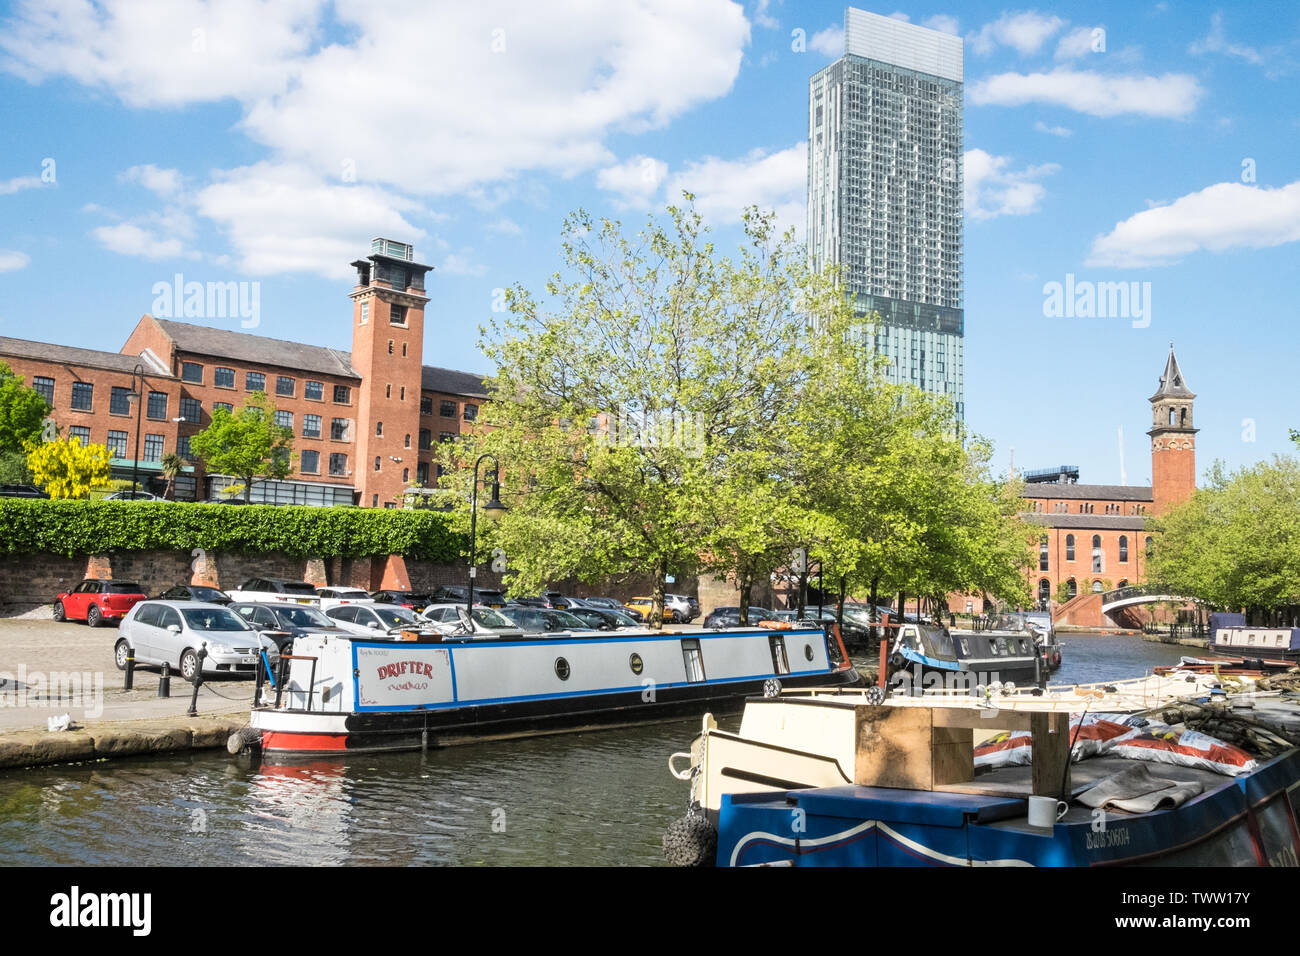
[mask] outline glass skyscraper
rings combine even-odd
[[[889,379],[948,396],[964,419],[962,256],[963,47],[961,38],[849,7],[845,16],[845,55],[812,77],[809,84],[808,207],[807,239],[814,266],[838,265],[858,312],[879,314],[875,348],[890,360]]]

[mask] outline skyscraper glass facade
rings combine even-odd
[[[880,316],[874,346],[889,359],[889,379],[948,396],[964,418],[964,326],[962,288],[962,236],[963,62],[961,38],[851,8],[846,12],[846,54],[811,78],[809,88],[808,244],[815,268],[837,265],[858,312]]]

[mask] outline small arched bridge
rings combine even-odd
[[[1137,605],[1165,602],[1187,603],[1199,602],[1197,598],[1170,594],[1159,588],[1138,586],[1127,586],[1102,593],[1102,613],[1109,616],[1113,612]]]

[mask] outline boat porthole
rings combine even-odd
[[[567,680],[570,675],[570,668],[569,664],[565,658],[561,657],[556,659],[554,667],[556,675],[561,680]]]
[[[812,648],[810,644],[806,644],[804,653],[807,660],[811,662],[814,658],[814,653]]]
[[[637,675],[641,675],[643,668],[643,661],[641,657],[638,653],[631,653],[629,660],[629,665],[632,672]]]

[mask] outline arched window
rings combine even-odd
[[[1091,590],[1094,593],[1103,593],[1103,582],[1099,579],[1092,581]]]
[[[404,438],[404,447],[409,449],[411,446],[411,437],[409,433],[407,433]]]
[[[1040,571],[1045,571],[1049,570],[1049,562],[1048,537],[1044,535],[1040,539],[1040,553],[1039,557],[1040,567]]]
[[[1043,578],[1039,581],[1038,594],[1040,605],[1045,606],[1050,602],[1051,594],[1051,588],[1049,579]]]
[[[1145,552],[1148,557],[1151,556],[1153,549],[1153,536],[1146,536],[1145,541]]]
[[[1127,578],[1121,578],[1118,582],[1117,587],[1122,588],[1127,587],[1129,583]]]
[[[383,433],[383,424],[381,420],[376,422],[376,437],[382,437]]]
[[[1122,563],[1127,563],[1128,559],[1128,543],[1126,535],[1121,535],[1118,542],[1119,546],[1118,560]]]
[[[1104,570],[1100,535],[1094,535],[1092,538],[1092,572],[1099,573]]]
[[[1066,536],[1066,561],[1075,561],[1075,537],[1071,534]]]
[[[1067,584],[1069,597],[1072,599],[1077,596],[1078,591],[1077,584],[1074,578],[1068,578]]]
[[[409,482],[409,468],[403,468],[403,474],[402,479],[404,483]]]

